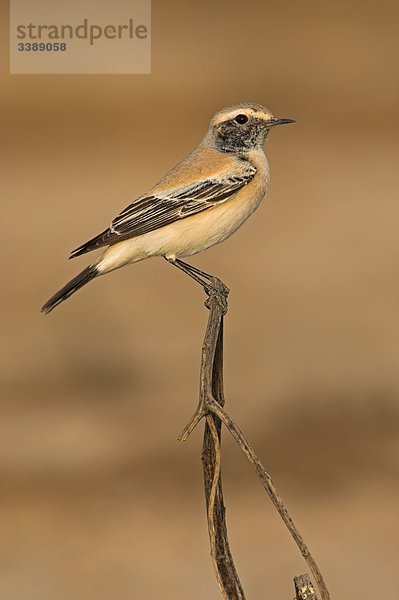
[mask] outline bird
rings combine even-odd
[[[209,293],[212,288],[212,276],[182,260],[222,242],[232,235],[258,207],[267,193],[270,178],[268,162],[263,147],[270,130],[275,126],[294,123],[293,119],[274,117],[270,109],[258,103],[242,103],[220,109],[212,118],[205,136],[197,147],[162,178],[150,190],[133,201],[113,219],[109,227],[101,233],[72,251],[69,258],[74,258],[103,247],[102,254],[50,298],[42,307],[42,312],[48,313],[92,280],[124,266],[156,256],[162,257],[197,281]]]

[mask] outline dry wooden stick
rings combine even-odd
[[[235,567],[229,546],[225,516],[225,511],[220,470],[221,456],[221,420],[215,415],[207,414],[203,441],[202,458],[204,482],[207,511],[207,518],[212,560],[218,583],[224,597],[230,600],[245,600],[244,592]],[[223,318],[222,316],[218,333],[213,360],[214,364],[221,368],[213,368],[211,381],[213,398],[222,405],[224,404],[222,372],[223,348]]]
[[[224,409],[223,378],[223,318],[227,311],[227,298],[229,290],[218,278],[212,278],[213,288],[205,305],[210,311],[202,349],[200,377],[200,391],[198,407],[179,437],[179,441],[185,441],[202,418],[206,418],[202,457],[207,513],[207,518],[212,560],[217,580],[223,596],[229,600],[245,600],[245,595],[235,568],[228,541],[221,477],[221,425],[224,424],[236,441],[242,451],[254,468],[258,477],[284,522],[316,580],[322,600],[330,600],[329,593],[320,571],[308,548],[290,516],[269,475],[239,427]]]
[[[271,478],[264,468],[261,462],[237,425],[221,406],[217,404],[214,400],[210,400],[208,408],[212,413],[217,415],[232,435],[247,458],[254,468],[258,477],[280,515],[287,527],[309,567],[314,577],[320,592],[322,600],[329,600],[330,596],[323,577],[303,538],[296,527],[275,487]]]
[[[317,596],[315,590],[311,581],[308,575],[306,574],[300,576],[294,577],[294,584],[296,595],[294,600],[317,600]]]

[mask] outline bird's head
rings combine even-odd
[[[243,152],[262,147],[266,137],[272,127],[284,124],[294,123],[295,121],[291,119],[279,118],[274,117],[270,109],[258,104],[252,103],[244,103],[224,108],[215,114],[211,121],[206,140],[219,150],[225,152]]]

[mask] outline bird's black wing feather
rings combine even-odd
[[[256,173],[256,169],[251,164],[243,175],[230,177],[225,179],[205,179],[190,185],[166,192],[140,197],[124,209],[112,222],[110,228],[81,246],[71,253],[70,258],[83,254],[104,246],[112,245],[121,241],[144,234],[211,208],[229,199],[252,180]]]

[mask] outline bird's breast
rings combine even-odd
[[[269,180],[269,169],[266,156],[255,157],[258,160],[252,162],[257,169],[257,175],[233,197],[223,203],[169,226],[172,240],[166,255],[181,257],[193,255],[223,241],[232,235],[249,217],[259,206],[267,192]]]

